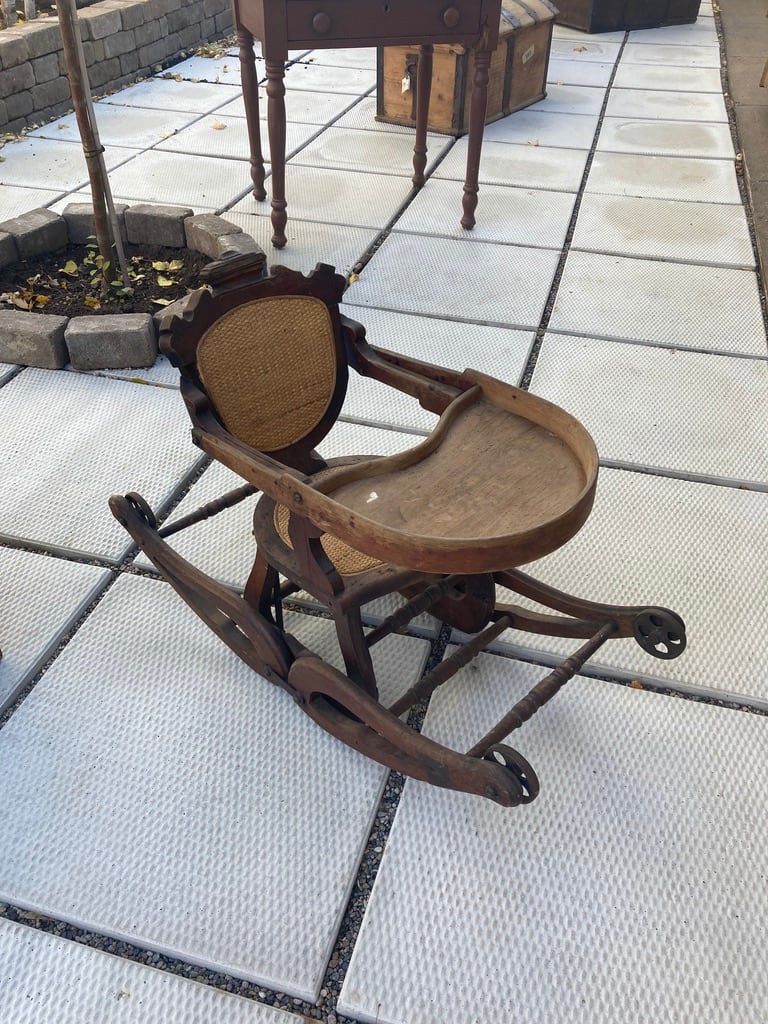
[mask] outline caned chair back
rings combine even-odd
[[[266,453],[284,455],[289,463],[303,462],[302,457],[332,428],[346,393],[347,367],[337,306],[346,281],[330,268],[320,264],[309,277],[277,266],[269,276],[220,289],[202,290],[182,315],[162,324],[161,347],[182,372],[182,387],[193,422],[200,411],[200,390],[222,426],[239,441]]]

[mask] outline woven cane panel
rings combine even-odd
[[[221,317],[205,334],[198,348],[198,371],[206,389],[227,429],[245,443],[264,451],[275,451],[298,441],[314,428],[326,412],[336,383],[336,360],[333,329],[328,309],[322,301],[310,296],[266,298],[242,305]]]
[[[382,561],[358,551],[334,536],[326,533],[321,538],[321,544],[326,554],[337,570],[343,576],[351,576],[360,574],[383,564]],[[289,534],[290,511],[285,505],[276,505],[274,513],[274,524],[279,536],[288,547],[293,548]]]

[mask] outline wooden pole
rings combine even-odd
[[[58,0],[57,11],[62,37],[62,44],[75,114],[88,172],[93,202],[95,230],[98,247],[103,260],[111,262],[113,237],[124,285],[130,287],[119,227],[115,213],[94,112],[75,4],[75,0]],[[108,279],[105,275],[102,285],[102,292],[108,287]],[[110,234],[110,219],[112,223],[112,234]]]

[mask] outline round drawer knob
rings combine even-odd
[[[326,12],[319,12],[312,18],[312,24],[315,31],[319,34],[324,34],[328,32],[331,26],[331,18]]]
[[[460,20],[460,13],[458,9],[454,7],[447,7],[443,13],[443,23],[447,28],[452,29],[456,27]]]

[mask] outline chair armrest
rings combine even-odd
[[[348,362],[360,375],[373,378],[417,399],[424,408],[439,415],[458,394],[471,387],[473,383],[464,381],[463,375],[452,370],[371,345],[366,339],[364,326],[342,315],[341,319]]]

